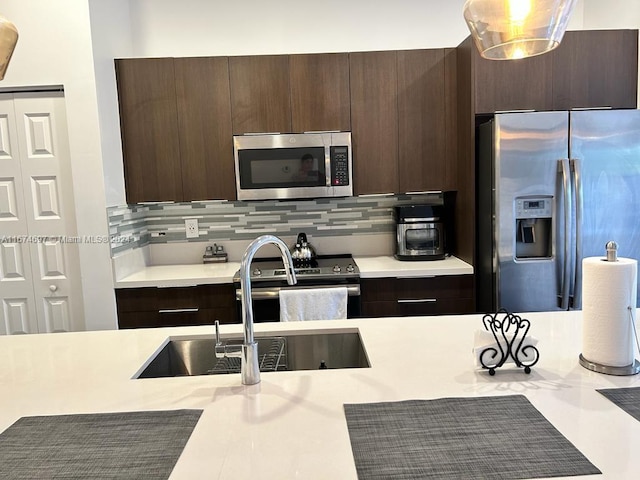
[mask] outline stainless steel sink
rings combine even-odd
[[[288,333],[276,335],[256,335],[261,371],[281,371],[350,368],[366,368],[370,367],[364,346],[356,328],[341,331]],[[173,337],[149,360],[134,378],[150,378],[218,374],[240,373],[240,358],[216,358],[214,353],[215,339],[212,335],[199,337]],[[242,344],[242,337],[222,338],[225,345]]]

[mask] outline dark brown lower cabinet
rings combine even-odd
[[[155,287],[133,288],[116,289],[116,295],[119,329],[129,328],[203,325],[212,324],[218,319],[221,324],[238,322],[236,311],[235,290],[232,284],[216,284],[184,287],[159,288]]]
[[[412,316],[473,313],[475,309],[473,290],[473,275],[454,275],[419,278],[385,278],[361,279],[361,291],[362,313],[363,317]]]

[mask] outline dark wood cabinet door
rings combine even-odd
[[[451,97],[454,92],[448,89],[447,67],[444,49],[398,51],[398,100],[399,192],[435,190],[444,190],[451,187],[452,167],[456,159],[450,155],[448,135],[453,135],[454,131],[448,131],[447,109],[455,109],[455,103]]]
[[[350,53],[351,120],[352,130],[354,182],[355,195],[398,192],[398,124],[397,81],[397,54],[394,50],[383,52],[370,52]]]
[[[361,279],[361,290],[362,314],[366,317],[410,316],[472,313],[474,310],[473,275],[453,275],[419,278],[385,278]]]
[[[188,287],[177,287],[161,288],[151,287],[116,289],[116,297],[119,328],[133,328],[213,324],[217,319],[221,324],[228,323],[237,323],[241,321],[237,313],[237,303],[235,299],[235,289],[232,284],[213,284]]]
[[[127,203],[134,203],[145,201],[182,201],[182,183],[176,100],[176,90],[173,58],[154,58],[152,59],[119,59],[115,61],[120,113]]]
[[[345,52],[335,54],[312,54],[290,55],[289,59],[291,94],[291,116],[293,132],[320,131],[336,130],[347,131],[351,129],[349,93],[349,57]]]
[[[248,133],[269,132],[291,132],[291,120],[289,70],[289,58],[286,54],[276,56],[245,56],[229,58],[233,135]]]
[[[475,83],[474,87],[475,95],[475,113],[493,113],[499,111],[526,110],[552,110],[552,80],[553,60],[550,53],[522,59],[501,61],[482,59],[474,45],[472,51],[472,59],[474,67]]]
[[[638,30],[587,30],[566,32],[560,46],[552,52],[553,62],[553,109],[562,110],[577,108],[610,107],[615,108],[637,108],[638,58]]]
[[[178,58],[174,59],[175,71],[179,140],[182,169],[183,195],[185,201],[216,199],[236,200],[236,196],[233,152],[228,57],[199,57],[197,58]]]

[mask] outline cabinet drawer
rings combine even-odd
[[[388,278],[366,279],[361,280],[363,302],[375,302],[404,300],[455,298],[473,298],[473,275],[456,275],[454,276],[442,276],[418,278]]]
[[[118,324],[120,329],[135,328],[163,327],[176,326],[213,325],[216,319],[222,324],[237,323],[235,309],[225,308],[220,308],[216,309],[165,309],[153,311],[121,312],[118,315]]]
[[[232,284],[217,284],[188,287],[174,287],[162,288],[150,287],[127,289],[116,289],[119,328],[161,327],[168,326],[179,326],[213,324],[215,320],[219,320],[221,324],[228,323],[237,323],[235,292]]]
[[[458,275],[456,276],[442,276],[423,278],[398,278],[396,284],[397,300],[414,299],[421,299],[468,298],[472,297],[473,277],[470,275]]]
[[[202,309],[207,309],[223,307],[235,308],[235,291],[232,284],[220,284],[218,285],[204,285],[188,287],[176,287],[164,288],[150,287],[116,290],[116,298],[119,312],[131,312],[197,308]]]
[[[391,278],[365,279],[361,280],[362,302],[362,314],[366,317],[410,316],[472,313],[474,310],[473,275],[453,275],[418,278]]]
[[[438,315],[449,314],[461,314],[472,313],[474,305],[473,299],[469,298],[446,298],[442,299],[433,299],[433,301],[414,303],[398,303],[398,316],[404,316]]]

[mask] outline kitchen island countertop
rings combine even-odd
[[[115,282],[115,288],[162,287],[177,287],[208,284],[217,284],[232,283],[233,277],[240,267],[240,262],[227,262],[225,263],[166,265],[147,266]],[[439,276],[437,275],[464,275],[473,273],[473,267],[465,262],[455,257],[449,257],[443,260],[429,261],[398,261],[392,256],[354,256],[354,260],[361,271],[361,278]]]
[[[522,394],[604,474],[570,478],[635,479],[640,471],[640,423],[598,393],[595,389],[640,386],[640,375],[617,377],[594,373],[580,366],[577,359],[581,349],[581,312],[526,314],[532,323],[530,334],[539,339],[540,360],[529,375],[516,368],[499,369],[493,377],[475,367],[472,352],[474,333],[482,324],[482,315],[389,318],[257,324],[255,331],[281,333],[294,330],[359,329],[372,368],[263,373],[260,385],[242,387],[239,374],[133,380],[135,374],[168,337],[214,334],[210,326],[28,335],[0,338],[0,432],[24,416],[201,408],[202,415],[172,473],[170,479],[333,479],[357,479],[343,407],[347,403]],[[242,325],[221,325],[222,335],[241,334]]]

